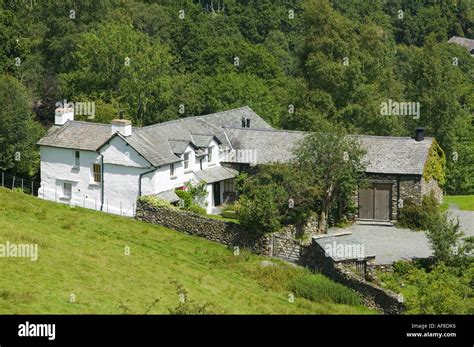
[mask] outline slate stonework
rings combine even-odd
[[[388,314],[399,314],[405,309],[400,296],[394,293],[362,279],[356,275],[351,270],[349,264],[339,263],[333,262],[330,258],[325,256],[324,251],[314,240],[310,245],[301,247],[300,265],[307,267],[316,272],[320,272],[331,279],[358,292],[362,297],[365,305],[376,309]]]
[[[391,220],[397,220],[399,211],[398,204],[398,200],[401,199],[404,203],[409,199],[413,201],[417,204],[421,204],[422,198],[425,195],[429,195],[431,191],[433,191],[438,202],[442,202],[443,193],[436,180],[425,181],[421,175],[401,175],[379,174],[366,174],[369,183],[386,183],[391,184],[392,188],[391,193]],[[356,204],[359,204],[358,192],[353,197]],[[357,212],[356,215],[358,217]]]
[[[248,232],[243,228],[237,224],[229,222],[208,218],[191,212],[157,207],[145,201],[138,200],[135,218],[150,223],[164,226],[187,234],[201,237],[233,247],[238,246],[242,248],[247,248],[257,254],[269,256],[272,254],[271,246],[271,237],[266,235],[257,237],[253,234]]]

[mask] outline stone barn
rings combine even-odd
[[[364,159],[366,166],[365,175],[368,181],[368,186],[359,189],[355,199],[359,208],[356,216],[358,220],[381,221],[387,222],[397,220],[400,208],[406,201],[411,200],[420,205],[423,195],[429,195],[432,191],[438,202],[441,203],[443,194],[438,182],[429,171],[433,160],[440,160],[443,156],[443,152],[433,138],[425,138],[423,129],[417,129],[417,133],[414,139],[406,137],[356,136],[367,152]]]

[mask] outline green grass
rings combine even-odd
[[[238,257],[225,246],[199,238],[124,217],[52,203],[19,193],[0,188],[0,243],[37,243],[39,248],[39,257],[36,262],[26,258],[1,258],[0,285],[0,314],[31,314],[50,313],[79,314],[109,314],[136,313],[166,314],[170,312],[201,312],[198,306],[211,305],[211,312],[237,314],[358,314],[375,312],[363,306],[338,304],[329,298],[315,301],[296,296],[294,302],[288,300],[290,279],[300,275],[315,276],[302,269],[278,262],[271,268],[282,269],[271,275],[259,264],[266,258],[253,255],[243,250]],[[195,304],[195,310],[179,307],[179,291],[186,291],[187,300]],[[125,247],[130,247],[130,255],[125,255]],[[75,303],[70,302],[71,293],[75,295]]]
[[[206,218],[207,217],[218,220],[235,223],[236,224],[240,224],[239,220],[238,219],[230,218],[223,217],[222,215],[208,214],[206,214]]]
[[[444,196],[443,199],[443,203],[440,207],[444,210],[447,210],[449,204],[455,204],[457,205],[459,209],[464,210],[474,211],[474,195],[460,195],[456,196]]]

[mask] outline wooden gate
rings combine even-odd
[[[272,256],[284,259],[290,261],[294,262],[298,262],[300,257],[301,245],[300,241],[292,238],[282,237],[283,236],[272,235]]]

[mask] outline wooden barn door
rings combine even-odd
[[[386,221],[390,220],[390,212],[391,190],[391,184],[378,183],[367,189],[359,189],[359,219],[378,220],[382,221]]]
[[[369,188],[365,189],[360,189],[359,192],[359,203],[360,207],[359,212],[359,219],[374,219],[374,189],[372,188]]]
[[[374,219],[377,220],[386,221],[390,220],[390,200],[391,184],[376,184],[374,190],[375,196],[375,200]]]

